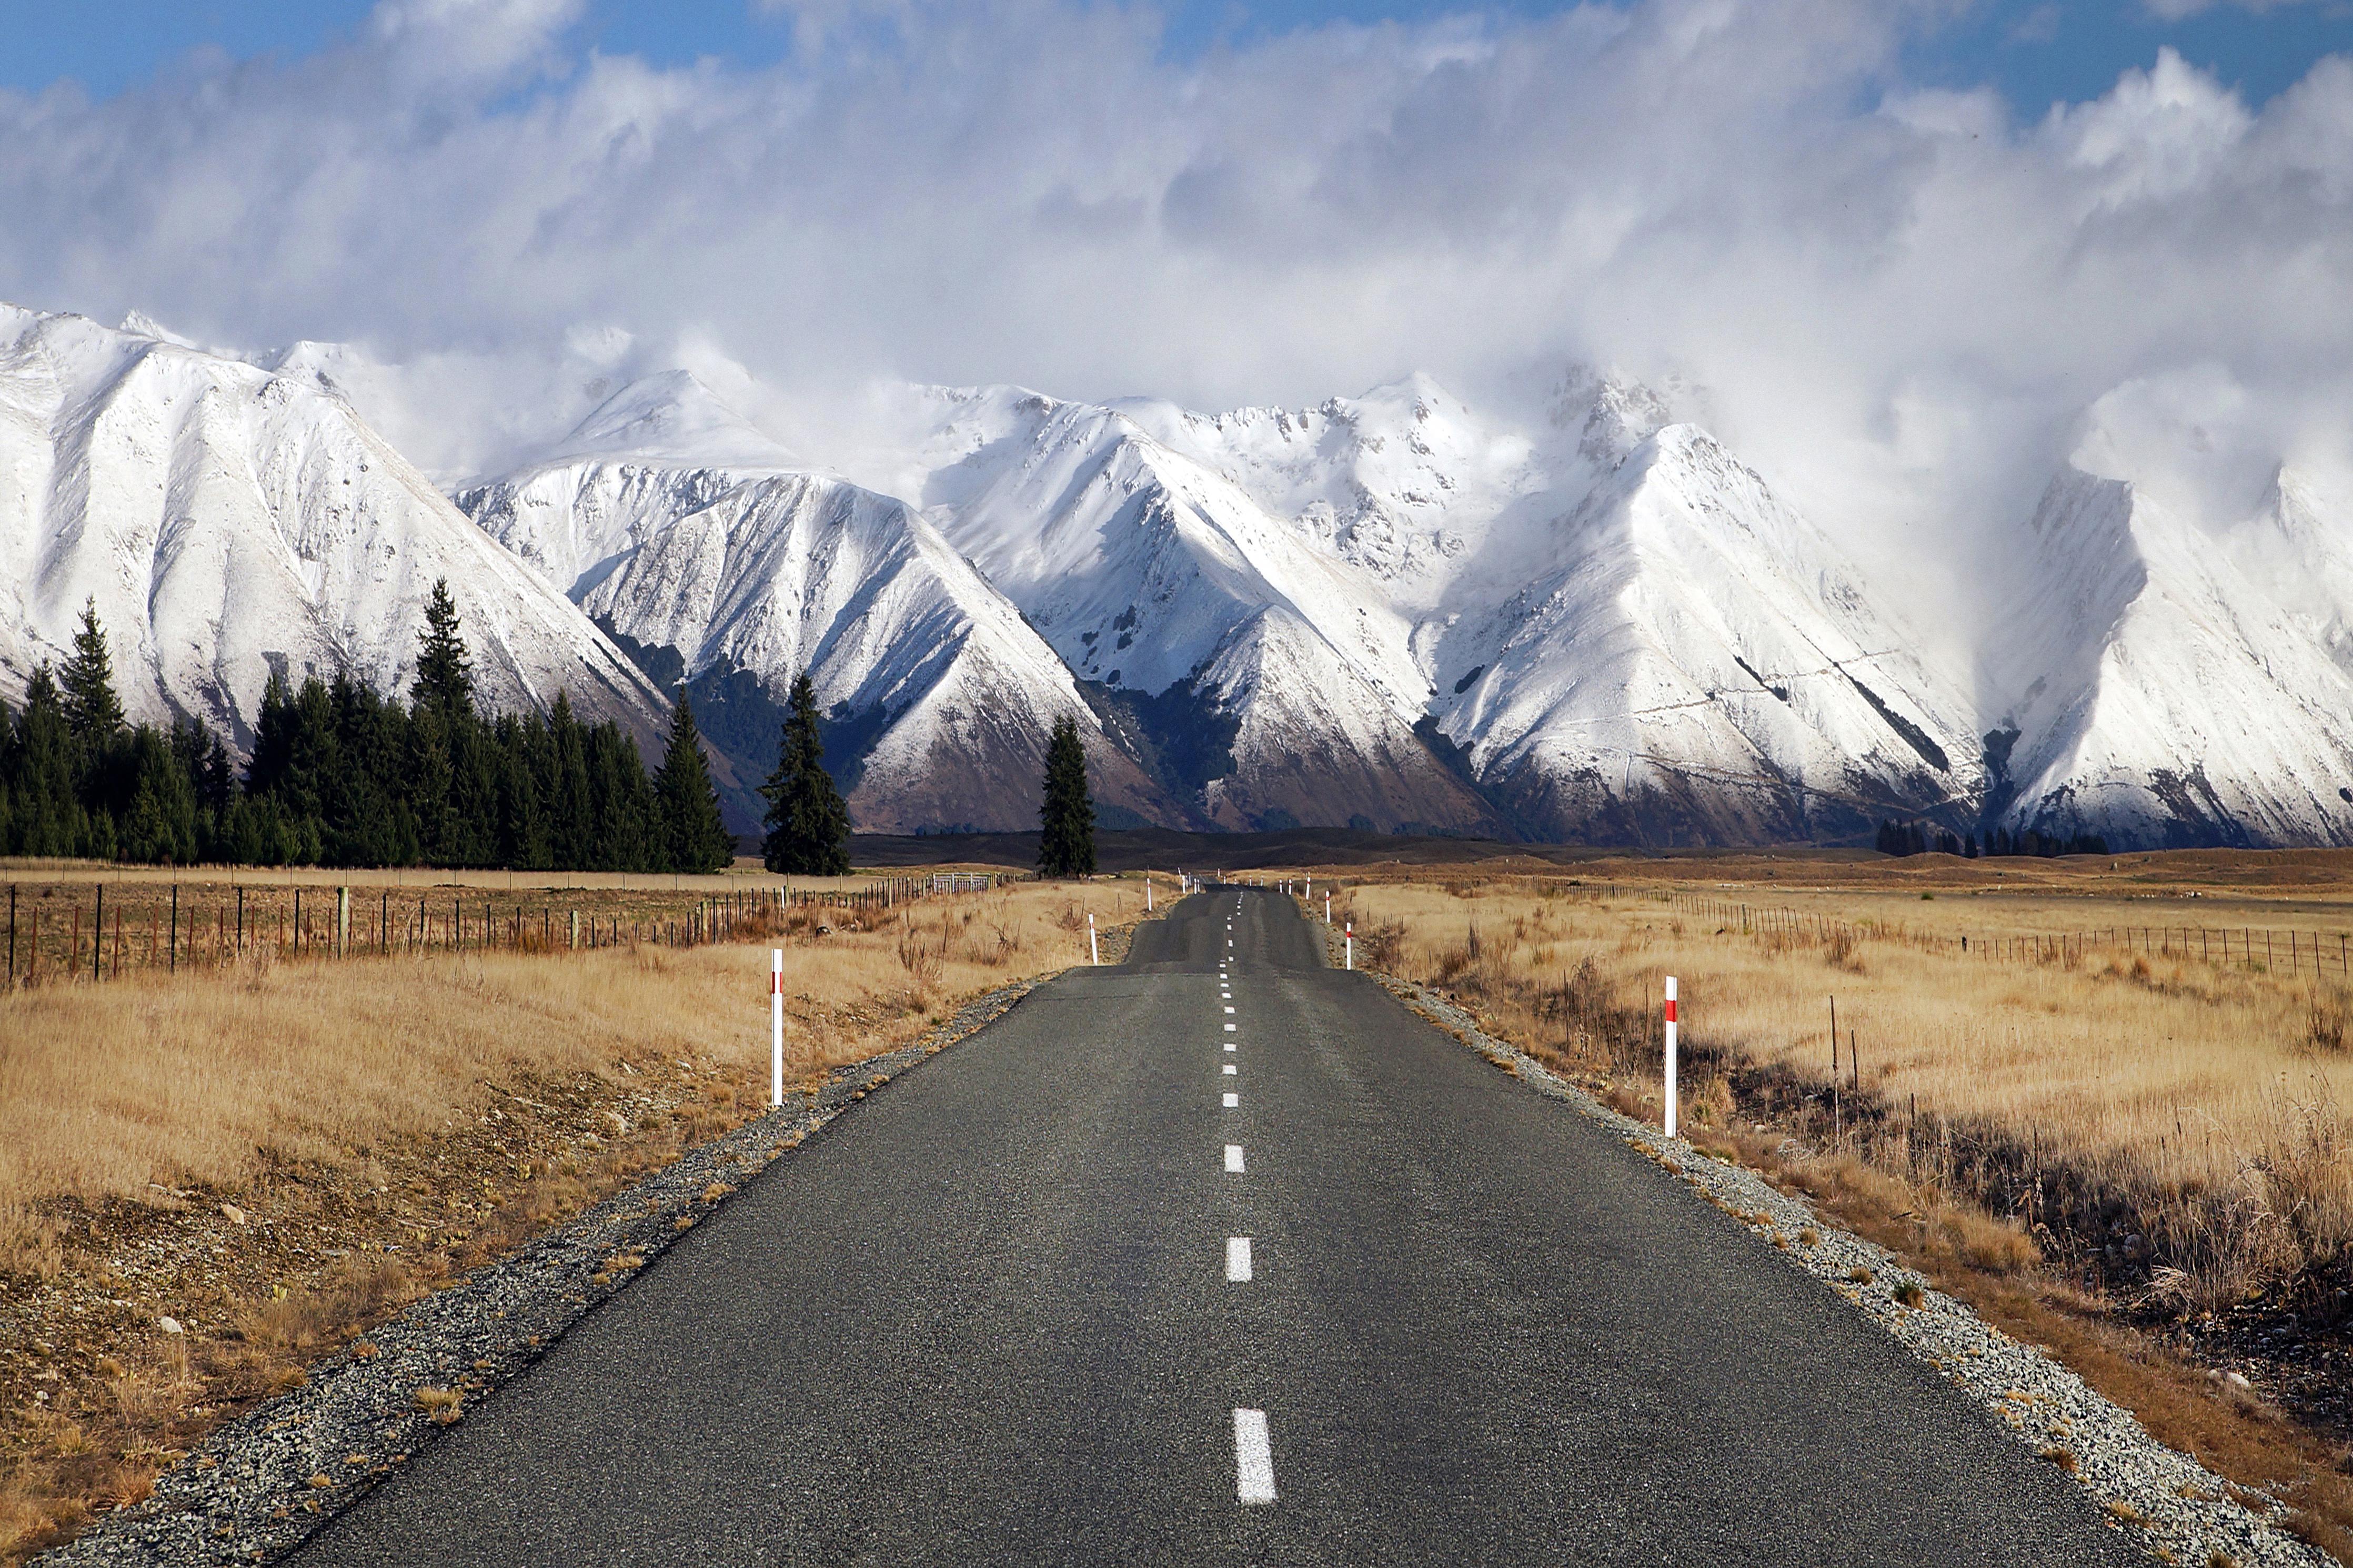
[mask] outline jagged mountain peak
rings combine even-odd
[[[1669,400],[1645,384],[1609,371],[1580,365],[1566,371],[1548,395],[1546,416],[1553,429],[1574,438],[1577,454],[1598,468],[1608,469],[1622,460],[1645,440],[1674,421]]]

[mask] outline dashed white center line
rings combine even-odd
[[[1236,1076],[1239,1070],[1233,1064],[1226,1064],[1221,1070],[1225,1076]]]
[[[1227,1239],[1226,1262],[1226,1277],[1229,1282],[1250,1282],[1253,1278],[1251,1239],[1248,1237],[1231,1237]]]
[[[1238,1032],[1238,1026],[1231,1023],[1229,1023],[1223,1026],[1225,1032]]]
[[[1228,1005],[1224,1007],[1224,1012],[1229,1015],[1234,1014],[1236,1010],[1232,1005]]]
[[[1224,1045],[1223,1048],[1227,1053],[1231,1053],[1235,1052],[1237,1048],[1236,1044],[1229,1042]]]
[[[1239,1502],[1247,1505],[1271,1504],[1276,1500],[1267,1417],[1261,1410],[1236,1408],[1233,1414]]]
[[[1231,1173],[1244,1173],[1244,1153],[1242,1145],[1225,1145],[1225,1171]]]
[[[1229,1109],[1238,1108],[1239,1102],[1238,1093],[1232,1092],[1225,1092],[1222,1097],[1222,1108]]]

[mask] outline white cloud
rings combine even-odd
[[[2258,14],[2304,3],[2307,0],[2144,0],[2145,6],[2151,15],[2162,20],[2176,21],[2221,6],[2234,7]]]
[[[1569,355],[1703,382],[1726,436],[1867,552],[1905,559],[2021,515],[2105,395],[2194,371],[2247,389],[2275,426],[2231,426],[2242,444],[2330,441],[2345,426],[2338,366],[2353,362],[2353,65],[2330,59],[2259,111],[2168,53],[2099,100],[2019,126],[1991,93],[1908,92],[1898,76],[1903,31],[1943,13],[1860,0],[1649,0],[1547,17],[1324,28],[1172,59],[1150,12],[1054,0],[790,6],[802,47],[776,69],[666,68],[580,53],[565,30],[576,0],[392,0],[353,44],[295,64],[198,65],[111,101],[0,94],[0,297],[113,316],[139,307],[210,342],[355,338],[381,355],[460,368],[470,390],[404,428],[438,467],[494,460],[524,381],[554,377],[576,404],[596,378],[684,356],[754,378],[777,420],[839,406],[871,376],[1018,381],[1073,396],[1148,392],[1203,405],[1315,400],[1422,367],[1477,395]]]

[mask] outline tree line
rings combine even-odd
[[[1987,832],[1982,842],[1975,833],[1963,836],[1916,822],[1907,824],[1890,819],[1880,822],[1874,846],[1881,854],[1901,857],[1936,852],[1971,859],[1980,856],[2054,858],[2064,855],[2107,855],[2111,852],[2105,838],[2097,835],[2058,836],[2030,828],[2017,833],[1999,828]]]
[[[70,654],[54,672],[46,661],[34,670],[21,710],[0,703],[0,845],[8,854],[173,864],[420,866],[523,869],[709,872],[728,865],[733,851],[688,701],[680,694],[661,764],[649,775],[635,743],[614,722],[583,723],[562,694],[546,715],[484,714],[478,706],[470,660],[445,581],[436,583],[419,635],[417,670],[406,705],[344,674],[292,687],[274,673],[259,705],[251,759],[240,775],[222,738],[191,719],[163,726],[126,723],[94,603],[86,605]]]

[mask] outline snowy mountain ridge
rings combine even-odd
[[[242,742],[267,675],[352,670],[387,690],[402,683],[423,589],[451,578],[494,705],[574,701],[649,735],[672,688],[691,693],[744,828],[793,675],[811,672],[856,823],[870,831],[1029,826],[1046,734],[1060,716],[1081,722],[1106,822],[1239,828],[1320,824],[1652,845],[1864,840],[1881,817],[2109,837],[2116,843],[2353,843],[2353,535],[2327,479],[2284,468],[2257,515],[2221,528],[2179,515],[2131,483],[2071,465],[2021,525],[2005,616],[1968,659],[1930,654],[1891,595],[1704,425],[1704,395],[1571,368],[1523,424],[1479,411],[1426,375],[1305,407],[1202,413],[1148,398],[1091,405],[1009,386],[899,388],[837,472],[681,368],[566,383],[516,411],[501,441],[522,459],[441,493],[375,430],[418,424],[397,398],[417,375],[332,342],[227,357],[134,319],[124,329],[0,308],[0,690],[61,649],[84,596],[98,599],[136,714],[202,716]]]
[[[540,710],[565,689],[585,717],[614,720],[648,741],[660,734],[667,706],[657,689],[560,594],[478,530],[342,400],[301,381],[145,332],[108,329],[84,318],[0,306],[0,688],[16,699],[37,663],[60,658],[88,602],[108,631],[125,709],[136,720],[201,719],[245,748],[268,680],[352,673],[381,690],[403,690],[412,676],[422,608],[436,579],[447,578],[471,639],[479,689],[493,707]]]

